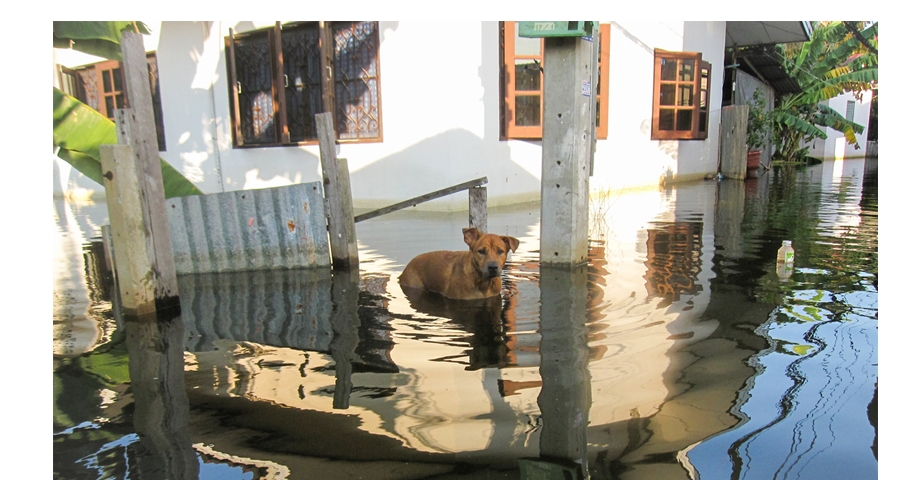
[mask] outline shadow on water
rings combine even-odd
[[[595,479],[786,478],[877,478],[877,170],[861,162],[776,172],[759,179],[700,183],[613,199],[591,241],[589,263],[570,271],[540,267],[535,207],[492,210],[491,230],[518,237],[522,243],[504,271],[502,296],[470,303],[401,289],[395,279],[412,254],[395,239],[415,236],[420,244],[443,237],[447,223],[466,222],[450,214],[435,223],[414,214],[389,216],[357,226],[363,270],[350,272],[324,270],[276,271],[180,276],[181,312],[173,318],[121,317],[98,244],[89,244],[84,257],[85,284],[65,291],[88,291],[84,315],[72,301],[55,310],[60,326],[84,316],[102,326],[85,341],[74,328],[56,335],[54,364],[54,470],[57,478],[344,478],[591,478]],[[778,271],[774,260],[782,239],[792,239],[798,256],[794,268]]]

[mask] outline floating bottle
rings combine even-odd
[[[777,255],[776,273],[780,280],[785,281],[791,277],[793,271],[794,251],[791,245],[791,240],[784,240],[781,247],[779,249]]]
[[[794,261],[794,250],[791,245],[792,242],[789,240],[784,240],[782,244],[777,253],[777,262],[780,264],[784,264],[787,266],[792,266]]]

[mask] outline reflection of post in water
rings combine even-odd
[[[570,474],[577,472],[578,478],[587,478],[588,464],[586,457],[587,443],[587,428],[591,398],[586,324],[587,282],[587,267],[583,265],[572,269],[559,269],[542,266],[540,286],[540,352],[541,358],[540,371],[542,386],[538,399],[542,422],[540,438],[540,459],[554,462],[537,464],[529,461],[523,461],[523,478],[530,478],[529,473],[539,474],[549,468],[563,471]]]
[[[199,463],[197,455],[193,449],[188,430],[189,405],[185,388],[184,365],[184,331],[177,308],[137,316],[124,316],[126,343],[129,354],[129,371],[134,402],[133,418],[135,430],[141,440],[137,447],[140,451],[136,457],[136,468],[139,478],[156,479],[190,479],[199,477]]]
[[[336,409],[348,409],[352,387],[352,362],[359,361],[356,351],[360,341],[359,330],[361,323],[358,312],[359,290],[359,271],[355,269],[335,269],[333,273],[332,294],[332,301],[334,305],[332,324],[334,336],[330,346],[331,355],[335,362],[336,382],[332,406]]]
[[[730,259],[739,258],[744,250],[742,230],[745,206],[745,182],[734,180],[722,180],[717,187],[717,194],[715,206],[715,220],[714,227],[715,245],[719,254]]]

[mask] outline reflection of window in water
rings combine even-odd
[[[648,229],[646,272],[645,277],[648,296],[657,296],[665,298],[667,305],[680,299],[681,294],[697,294],[702,288],[698,281],[698,275],[700,271],[700,256],[702,245],[702,224],[694,222],[659,223]]]

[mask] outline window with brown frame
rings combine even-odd
[[[379,59],[379,37],[378,22],[307,22],[283,24],[279,22],[273,27],[237,34],[232,32],[225,38],[230,92],[233,144],[237,147],[292,145],[317,142],[315,114],[332,111],[338,143],[382,141]]]
[[[64,91],[113,121],[115,109],[127,108],[126,86],[122,74],[120,61],[109,60],[71,69],[63,67],[60,72],[61,83]],[[159,151],[165,151],[166,147],[165,140],[156,53],[148,53],[147,58],[150,87],[157,132],[158,147]]]
[[[690,52],[672,52],[656,49],[654,53],[654,90],[651,135],[652,140],[706,139],[708,134],[709,108],[709,88],[711,65],[703,60],[700,53]]]
[[[501,74],[501,138],[506,139],[537,139],[542,138],[543,86],[543,77],[541,67],[543,63],[543,39],[518,37],[518,22],[506,22],[500,22],[502,67]],[[610,24],[599,24],[598,84],[596,93],[597,103],[596,134],[598,139],[606,139],[608,134]]]

